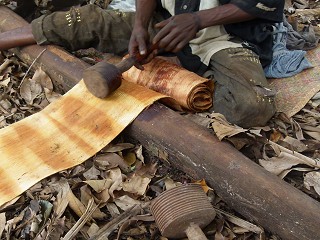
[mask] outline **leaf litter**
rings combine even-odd
[[[260,239],[279,240],[279,237],[248,221],[225,204],[212,188],[207,186],[204,179],[193,179],[178,170],[173,168],[166,162],[162,162],[145,154],[143,146],[128,142],[120,136],[94,156],[82,164],[60,172],[40,181],[20,196],[0,208],[0,239],[146,239],[165,239],[159,232],[149,211],[149,202],[165,190],[187,182],[196,182],[202,186],[218,214],[213,222],[204,230],[209,237],[216,239]],[[267,127],[247,129],[228,123],[222,115],[214,113],[184,114],[188,118],[206,127],[222,141],[229,142],[245,155],[269,171],[277,175],[318,201],[320,197],[320,127],[320,96],[318,92],[302,110],[291,118],[280,113],[270,120]],[[41,68],[29,73],[28,67],[13,54],[0,51],[0,128],[10,125],[42,109],[62,95],[55,91],[51,80]],[[317,1],[303,1],[286,1],[287,10],[293,11],[297,9],[314,8],[319,7]],[[302,18],[300,13],[299,23],[318,21],[318,15],[308,15]],[[48,11],[51,1],[36,1],[37,7]],[[15,6],[14,1],[0,1],[3,4]],[[86,61],[95,61],[91,56],[82,56]],[[94,1],[96,5],[105,6],[105,1]],[[314,31],[318,31],[317,25]]]

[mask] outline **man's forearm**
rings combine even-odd
[[[202,10],[198,12],[196,12],[199,22],[199,28],[201,29],[212,26],[217,25],[222,25],[239,22],[242,22],[254,19],[256,17],[252,15],[251,15],[232,4],[226,4],[210,9],[206,10]]]
[[[36,42],[32,33],[31,25],[28,25],[23,27],[11,30],[6,32],[0,33],[0,50],[6,50],[15,47],[24,46],[29,45],[37,43]]]
[[[150,20],[157,5],[156,0],[136,0],[136,11],[135,22],[135,26],[143,26],[141,27],[147,28]]]

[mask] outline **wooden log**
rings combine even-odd
[[[145,110],[125,131],[128,136],[140,142],[152,154],[170,163],[187,174],[197,179],[204,178],[208,183],[222,197],[225,202],[242,215],[278,235],[283,239],[294,240],[309,240],[320,239],[320,232],[317,228],[320,224],[320,203],[316,201],[253,162],[227,143],[221,142],[206,129],[192,122],[161,104],[157,103]],[[86,64],[59,48],[50,45],[37,61],[41,64],[33,65],[36,67],[40,65],[47,71],[54,82],[62,89],[67,91],[81,79],[82,72]],[[19,27],[27,23],[24,20],[5,7],[0,7],[0,31],[4,31]],[[23,48],[11,50],[29,64],[42,52],[45,47],[35,46],[30,46]]]

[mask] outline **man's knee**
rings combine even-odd
[[[232,123],[236,124],[243,127],[261,126],[265,125],[275,112],[274,101],[274,92],[269,89],[269,85],[265,77],[263,69],[256,54],[248,49],[240,48],[233,49],[228,49],[220,51],[211,57],[211,67],[215,83],[214,104],[214,111],[221,113]]]
[[[261,94],[260,92],[252,91],[245,91],[245,89],[240,89],[236,92],[230,92],[229,89],[222,89],[226,87],[217,85],[215,91],[214,108],[213,106],[214,111],[223,114],[229,122],[233,123],[246,128],[257,126],[264,126],[273,115],[275,112],[274,95],[268,96],[268,94]]]

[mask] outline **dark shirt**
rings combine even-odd
[[[226,30],[230,35],[235,36],[241,39],[244,47],[251,49],[259,55],[262,66],[267,66],[272,61],[272,53],[273,39],[272,35],[273,29],[273,24],[276,22],[281,22],[283,19],[284,0],[259,0],[261,1],[253,0],[219,0],[221,5],[230,3],[235,5],[244,11],[258,18],[251,21],[225,25]],[[198,56],[194,56],[191,51],[191,49],[187,44],[177,55],[183,66],[188,69],[201,75],[208,69],[200,60]],[[201,0],[176,0],[175,5],[175,15],[183,13],[198,11]],[[162,13],[163,17],[167,18],[171,16],[166,10],[159,8],[158,10]],[[161,6],[161,1],[159,0],[159,2],[158,6]]]

